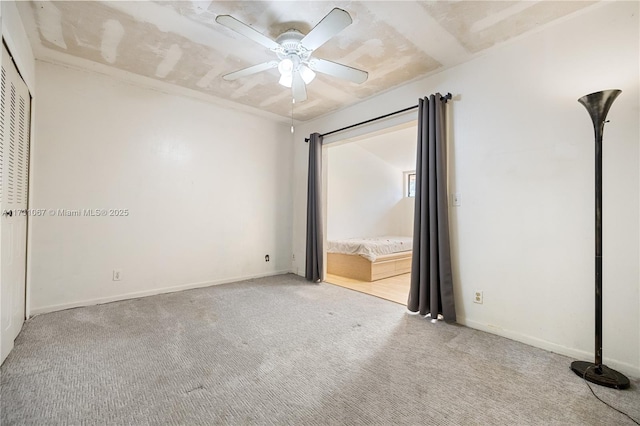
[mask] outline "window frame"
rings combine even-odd
[[[403,174],[403,192],[404,198],[414,198],[415,196],[415,185],[416,171],[414,170],[410,170],[408,171],[404,171]],[[411,187],[410,183],[413,175],[414,185],[414,191],[412,195],[410,191]]]

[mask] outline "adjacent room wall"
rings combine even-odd
[[[613,2],[588,9],[585,13],[494,49],[472,61],[383,94],[349,108],[298,127],[294,147],[294,270],[304,271],[307,151],[303,138],[312,132],[326,132],[415,104],[418,97],[439,91],[455,95],[450,104],[450,193],[460,192],[461,206],[451,208],[454,279],[459,322],[577,358],[593,361],[594,321],[594,177],[593,128],[587,112],[576,100],[587,93],[619,87],[623,93],[612,106],[604,135],[604,361],[632,376],[640,377],[639,204],[640,200],[639,121],[639,6],[637,2]],[[472,303],[474,290],[484,291],[484,305]]]
[[[32,313],[39,313],[63,308],[290,271],[291,253],[291,137],[285,125],[189,98],[170,95],[128,84],[107,76],[37,61],[36,72],[40,99],[35,108],[38,116],[31,209],[43,209],[43,215],[32,219],[31,272],[30,292]],[[87,216],[83,209],[106,209],[122,216]],[[121,271],[121,281],[112,281],[113,270]],[[265,254],[270,254],[270,262],[265,262]]]
[[[406,225],[407,218],[404,214],[403,172],[356,143],[351,143],[331,148],[328,153],[327,224],[327,239],[342,239],[346,238],[403,235],[410,226]]]

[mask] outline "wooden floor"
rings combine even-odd
[[[406,306],[410,285],[410,273],[405,274],[371,282],[361,281],[330,274],[326,275],[325,282],[344,287],[357,291],[375,296],[401,304]]]

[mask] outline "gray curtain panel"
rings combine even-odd
[[[430,313],[432,318],[437,318],[438,314],[442,314],[446,322],[456,322],[451,266],[448,209],[447,184],[446,140],[445,127],[446,100],[438,93],[419,100],[417,152],[416,169],[416,189],[414,219],[413,250],[410,291],[407,306],[410,311],[425,315]]]
[[[322,136],[317,133],[312,133],[309,139],[308,191],[307,194],[307,222],[306,245],[306,261],[305,276],[308,281],[318,282],[323,280],[323,241],[321,208],[322,196],[321,190],[322,180]]]

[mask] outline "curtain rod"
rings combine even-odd
[[[419,105],[415,105],[410,107],[409,107],[390,113],[380,116],[361,122],[348,126],[319,135],[323,137],[346,130],[375,121],[382,119],[405,112],[418,108]],[[445,95],[441,96],[441,100],[445,100],[445,102],[453,97],[450,92]],[[305,142],[309,143],[309,138],[305,138]]]

